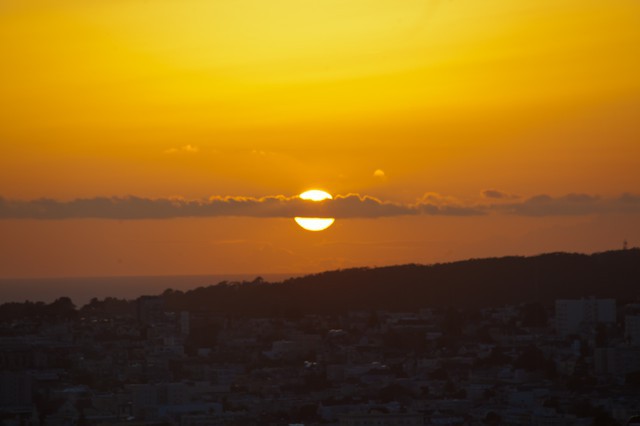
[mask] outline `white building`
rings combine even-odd
[[[599,323],[614,323],[616,319],[616,303],[614,299],[599,299],[592,298],[588,299],[564,299],[556,300],[555,305],[555,318],[556,330],[559,335],[564,336],[571,334],[576,334],[588,327],[592,327]]]

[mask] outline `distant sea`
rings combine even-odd
[[[33,278],[0,279],[0,303],[12,302],[39,301],[49,303],[61,296],[70,297],[78,307],[87,303],[94,297],[101,299],[108,297],[134,299],[142,295],[157,295],[169,289],[185,291],[199,287],[217,284],[222,281],[250,281],[260,276],[266,281],[275,282],[280,281],[300,274],[242,274],[230,275],[197,275],[175,276],[137,276],[111,277]]]

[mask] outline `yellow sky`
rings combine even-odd
[[[611,197],[640,192],[640,3],[635,0],[482,0],[161,0],[157,1],[5,0],[0,3],[0,197],[14,199],[95,197],[100,196],[183,197],[292,195],[316,186],[337,194],[358,193],[407,204],[435,191],[473,204],[483,189],[495,188],[524,197],[581,193]],[[435,258],[416,249],[401,256],[354,256],[347,264]],[[149,259],[129,272],[151,273]],[[5,219],[0,227],[31,226],[24,222]],[[175,272],[186,273],[202,263],[175,266]],[[401,218],[384,220],[390,230],[398,227]],[[450,224],[463,220],[476,224],[485,219],[451,219]],[[55,274],[76,274],[70,265]],[[114,272],[107,268],[95,267],[98,274]],[[30,274],[22,268],[10,275]]]

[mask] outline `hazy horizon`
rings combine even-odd
[[[108,296],[123,299],[134,299],[143,295],[157,295],[168,289],[187,291],[201,286],[216,285],[223,281],[251,281],[259,276],[267,280],[280,281],[287,278],[298,276],[297,274],[265,274],[261,275],[247,274],[213,274],[209,275],[161,276],[114,276],[92,277],[55,277],[33,278],[0,278],[0,303],[32,301],[49,303],[60,297],[69,297],[79,307],[87,303],[93,298],[103,299]]]

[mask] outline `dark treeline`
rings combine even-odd
[[[64,319],[66,320],[75,318],[77,314],[76,308],[71,299],[67,297],[61,297],[50,303],[25,301],[24,303],[14,302],[5,303],[0,306],[0,322],[8,322],[13,320],[34,319],[49,320]]]
[[[640,248],[592,254],[551,253],[532,257],[512,257],[476,259],[444,264],[422,265],[415,264],[375,268],[359,268],[326,272],[287,280],[280,283],[267,283],[258,278],[252,282],[234,283],[223,282],[216,286],[202,287],[186,292],[167,290],[163,295],[168,308],[178,310],[198,310],[240,315],[293,315],[309,313],[336,313],[351,310],[412,310],[428,306],[470,308],[535,302],[550,303],[557,298],[608,297],[623,300],[636,300],[640,294]]]
[[[61,320],[73,320],[83,315],[90,314],[94,316],[98,316],[102,314],[106,316],[115,314],[126,315],[135,315],[135,302],[108,297],[103,300],[93,299],[89,303],[78,309],[69,297],[61,297],[48,304],[40,301],[36,302],[28,301],[22,302],[9,302],[0,305],[0,323],[8,323],[12,321],[29,320],[37,320],[43,322],[53,322]]]
[[[208,311],[227,315],[294,316],[310,313],[340,313],[352,310],[384,310],[397,311],[433,307],[474,308],[536,302],[549,303],[558,298],[607,297],[625,301],[639,300],[640,292],[640,248],[587,255],[564,253],[553,253],[530,257],[512,257],[476,259],[443,264],[425,265],[414,264],[374,268],[359,268],[331,271],[270,283],[259,278],[249,282],[225,282],[184,292],[168,289],[162,295],[167,310]],[[71,318],[77,314],[100,313],[135,314],[135,304],[121,299],[107,298],[103,300],[94,299],[78,311],[69,298],[62,297],[49,305],[41,302],[7,303],[0,305],[0,320],[18,319],[22,317],[55,318]]]

